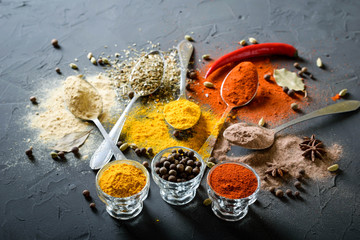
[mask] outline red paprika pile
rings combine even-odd
[[[258,185],[258,181],[255,175],[252,171],[245,167],[239,164],[233,163],[226,163],[219,165],[215,166],[212,170],[209,176],[208,183],[215,192],[219,195],[228,198],[233,199],[237,199],[244,198],[249,196],[256,191]]]
[[[273,65],[268,58],[260,57],[262,58],[253,58],[249,60],[256,66],[259,78],[259,84],[256,96],[250,103],[243,107],[233,109],[232,114],[233,115],[238,117],[240,121],[246,121],[256,123],[263,117],[267,123],[275,126],[287,121],[288,118],[294,118],[298,113],[294,111],[290,108],[291,103],[296,102],[300,107],[305,104],[307,104],[307,102],[303,100],[303,93],[295,93],[294,95],[290,96],[284,92],[281,87],[277,85],[272,75],[277,66]],[[236,65],[236,63],[230,63],[220,68],[219,68],[209,75],[207,79],[204,78],[205,73],[209,67],[208,65],[197,73],[198,79],[191,84],[192,91],[188,92],[194,99],[210,107],[213,111],[219,115],[223,113],[226,108],[226,105],[221,98],[220,93],[221,85],[226,76]],[[212,82],[214,84],[214,88],[207,88],[202,84],[206,81]],[[270,74],[271,76],[270,80],[264,80],[264,74]]]

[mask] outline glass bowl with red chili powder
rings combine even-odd
[[[167,148],[159,152],[153,159],[151,165],[151,173],[154,181],[160,189],[160,194],[163,200],[168,203],[174,205],[183,205],[188,203],[195,198],[197,188],[198,188],[201,182],[206,166],[201,157],[197,152],[189,148],[177,146]]]
[[[248,211],[248,207],[256,201],[258,192],[261,184],[259,176],[251,167],[246,164],[237,162],[224,162],[214,166],[209,172],[207,176],[208,192],[209,197],[212,201],[212,210],[218,218],[228,221],[237,221],[245,217]]]

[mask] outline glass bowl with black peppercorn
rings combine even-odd
[[[191,201],[196,196],[196,191],[199,186],[206,167],[200,155],[194,150],[184,147],[175,146],[163,150],[154,157],[151,166],[151,172],[154,182],[159,186],[162,199],[168,203],[174,205],[183,205]]]

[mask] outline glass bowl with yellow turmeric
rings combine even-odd
[[[101,169],[99,171],[96,176],[96,186],[97,194],[101,200],[105,203],[107,212],[114,218],[124,220],[130,219],[135,217],[142,211],[143,205],[143,201],[147,198],[150,185],[150,177],[148,172],[144,166],[138,162],[133,160],[116,160],[107,164]]]
[[[200,155],[195,151],[189,148],[176,146],[167,148],[159,152],[153,159],[151,165],[151,172],[154,182],[159,186],[162,199],[168,203],[174,205],[183,205],[191,201],[196,196],[196,191],[199,186],[206,167]]]

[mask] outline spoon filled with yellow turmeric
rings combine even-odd
[[[184,40],[178,44],[178,50],[181,68],[180,91],[179,97],[178,99],[167,104],[164,108],[164,116],[167,123],[175,129],[181,130],[185,130],[190,128],[194,126],[199,120],[201,115],[201,111],[200,106],[193,102],[187,100],[185,92],[187,67],[189,63],[193,50],[193,46],[188,40]]]

